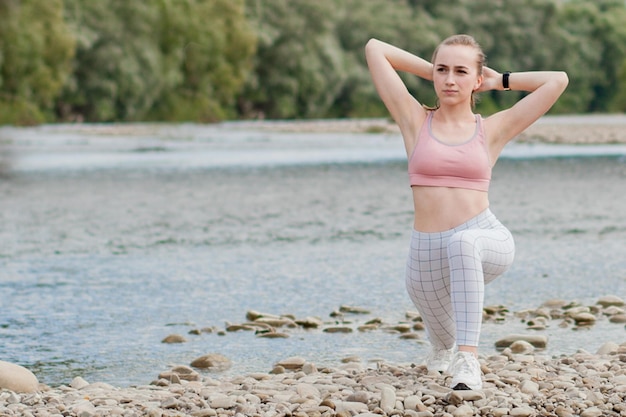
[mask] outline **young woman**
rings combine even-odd
[[[547,71],[500,73],[484,65],[485,56],[478,43],[469,35],[455,35],[443,41],[436,49],[430,62],[401,49],[375,39],[370,39],[365,48],[369,69],[379,95],[400,129],[407,153],[409,174],[414,204],[414,221],[406,272],[406,284],[409,295],[422,316],[432,348],[426,362],[428,369],[452,374],[451,387],[455,389],[482,389],[482,378],[477,353],[482,317],[484,286],[506,271],[514,260],[514,243],[511,234],[489,210],[488,191],[492,169],[505,145],[549,110],[568,85],[567,73]],[[485,118],[473,113],[474,93],[490,90],[518,90],[529,92],[513,106]],[[397,71],[407,72],[433,82],[439,105],[434,109],[423,106],[408,91]]]

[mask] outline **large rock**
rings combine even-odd
[[[39,384],[37,377],[29,370],[21,366],[11,363],[3,361],[0,361],[0,389],[6,389],[20,393],[31,393],[37,391]]]
[[[197,368],[214,370],[219,371],[228,369],[232,364],[230,360],[223,355],[216,353],[211,353],[197,358],[191,362],[191,366]]]
[[[547,337],[540,335],[514,334],[512,334],[499,340],[495,344],[496,348],[505,349],[503,348],[509,347],[515,342],[519,341],[523,341],[527,342],[536,348],[541,349],[546,348],[547,344]]]
[[[599,304],[603,307],[615,306],[619,307],[626,306],[626,302],[622,299],[621,298],[614,295],[609,295],[607,296],[601,297],[597,302],[597,304]]]

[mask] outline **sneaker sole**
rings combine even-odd
[[[479,390],[483,387],[473,388],[470,387],[464,383],[458,383],[451,389],[456,390]]]

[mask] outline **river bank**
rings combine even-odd
[[[530,352],[516,353],[507,348],[500,354],[480,358],[485,383],[481,391],[453,391],[446,387],[450,375],[429,372],[421,365],[398,366],[381,361],[373,366],[366,366],[351,357],[335,367],[317,368],[315,364],[298,357],[285,358],[269,373],[257,373],[225,379],[201,377],[189,367],[178,367],[152,384],[121,389],[102,383],[90,383],[77,376],[69,385],[32,394],[19,394],[7,391],[0,392],[0,415],[5,416],[117,416],[138,415],[159,417],[172,416],[305,416],[351,417],[399,416],[416,417],[448,416],[455,417],[488,416],[502,417],[507,416],[609,417],[626,415],[626,345],[607,344],[595,354],[582,351],[574,355],[548,358]]]
[[[518,136],[515,140],[521,143],[576,144],[626,144],[626,115],[620,114],[588,114],[582,115],[544,116]],[[246,121],[227,123],[225,125],[243,129],[248,129],[300,133],[306,132],[311,133],[400,133],[397,126],[391,119],[376,118],[374,119],[342,119],[320,120],[276,121]]]

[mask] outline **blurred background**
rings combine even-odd
[[[470,33],[483,45],[490,66],[500,71],[566,70],[571,84],[551,113],[625,112],[626,106],[626,2],[622,0],[518,0],[514,1],[480,0],[174,0],[0,0],[0,124],[25,125],[74,121],[99,122],[158,121],[218,122],[222,120],[386,117],[386,112],[374,90],[366,68],[363,48],[369,37],[375,37],[429,58],[439,41],[454,33]],[[513,103],[519,96],[515,94],[483,94],[477,112],[487,114]],[[426,101],[434,101],[432,86],[411,76],[405,76],[410,89]]]

